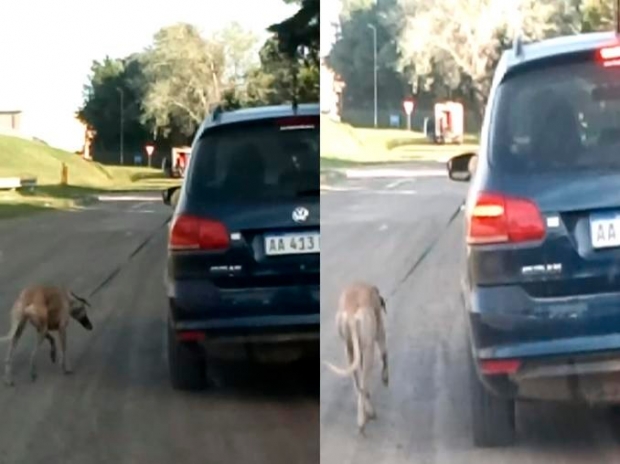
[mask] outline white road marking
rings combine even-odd
[[[366,178],[392,178],[396,177],[403,178],[430,177],[447,177],[447,171],[444,169],[439,169],[435,170],[429,169],[418,170],[396,169],[350,169],[345,171],[346,177],[350,179],[359,178],[357,179]]]
[[[389,183],[386,187],[388,189],[393,189],[401,185],[407,183],[412,182],[415,180],[413,179],[400,179]]]
[[[104,195],[100,195],[96,198],[100,201],[104,202],[125,201],[153,202],[159,202],[163,200],[159,197],[139,196],[124,195],[126,196]]]
[[[130,208],[135,211],[140,209],[144,206],[148,204],[148,202],[143,201],[138,203],[137,203],[131,206]]]
[[[390,195],[413,195],[417,194],[417,190],[366,190],[368,191],[358,192],[361,193],[369,194]]]
[[[360,187],[346,186],[347,187],[341,186],[324,186],[320,188],[323,194],[324,190],[326,192],[339,192],[354,191],[358,191],[362,189]]]

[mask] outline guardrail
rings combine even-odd
[[[21,189],[34,190],[37,185],[37,178],[35,177],[22,178],[18,177],[6,177],[4,178],[0,178],[0,190],[14,190]]]

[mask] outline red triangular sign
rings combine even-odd
[[[145,148],[147,155],[150,156],[153,154],[154,150],[155,147],[152,145],[146,145]]]

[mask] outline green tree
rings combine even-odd
[[[143,103],[143,114],[142,121],[151,125],[153,130],[168,135],[173,122],[187,137],[191,135],[217,102],[221,100],[223,93],[223,78],[225,70],[224,46],[215,40],[205,40],[194,26],[187,24],[177,24],[162,29],[154,35],[154,44],[142,55],[147,84],[147,89]]]
[[[402,30],[399,39],[399,49],[401,53],[401,70],[411,73],[411,78],[419,80],[426,89],[439,78],[446,80],[446,75],[437,75],[438,56],[452,75],[450,86],[469,96],[480,117],[484,111],[495,66],[505,43],[505,38],[513,36],[516,30],[520,30],[526,40],[536,40],[558,34],[557,13],[557,2],[550,0],[522,0],[518,2],[500,2],[493,0],[400,0],[401,8],[414,12]],[[453,73],[456,67],[458,74]]]
[[[120,147],[121,100],[123,104],[123,130],[127,146],[141,145],[148,137],[148,130],[141,122],[141,103],[144,93],[144,78],[140,61],[138,55],[133,55],[124,59],[114,59],[107,57],[100,61],[94,61],[91,67],[91,74],[88,82],[84,88],[84,102],[77,114],[79,120],[97,129],[97,146],[104,151],[116,150]]]
[[[377,41],[377,83],[380,106],[393,107],[400,107],[402,100],[410,91],[407,77],[396,69],[399,59],[399,53],[396,40],[400,29],[404,23],[401,9],[396,4],[384,2],[380,4],[372,3],[368,5],[362,0],[348,1],[342,15],[339,36],[326,60],[327,64],[343,79],[346,85],[344,107],[368,107],[373,105],[374,76],[373,72],[374,60],[374,32],[371,26],[376,27]]]
[[[581,31],[584,32],[590,32],[612,30],[615,28],[615,12],[613,6],[614,2],[606,0],[583,0],[581,7],[582,16]]]
[[[300,48],[307,49],[307,56],[318,64],[319,59],[320,39],[320,0],[285,0],[286,3],[291,3],[298,4],[300,7],[298,11],[290,17],[279,23],[273,25],[268,28],[268,31],[275,33],[281,50],[283,52],[290,57],[296,58]]]
[[[224,84],[227,88],[232,87],[237,88],[245,85],[245,81],[248,74],[259,65],[258,52],[260,48],[257,35],[251,31],[246,30],[237,22],[233,22],[215,34],[215,39],[222,45],[225,58],[225,68],[223,76]]]

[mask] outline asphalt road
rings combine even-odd
[[[321,326],[321,357],[345,366],[344,350],[335,330],[334,317],[338,293],[345,283],[355,279],[364,279],[377,284],[388,300],[388,344],[390,356],[390,384],[387,389],[382,386],[378,368],[372,383],[374,403],[379,418],[367,426],[365,439],[357,434],[356,409],[352,383],[321,367],[321,411],[320,416],[321,464],[392,464],[409,463],[474,464],[620,463],[620,418],[605,410],[593,410],[563,405],[531,404],[518,406],[519,443],[514,447],[500,450],[476,450],[471,443],[469,398],[463,311],[459,301],[458,286],[464,257],[458,246],[463,232],[462,214],[458,215],[450,226],[446,225],[461,203],[468,187],[439,177],[415,178],[396,177],[387,179],[361,179],[349,181],[338,190],[324,192],[322,197]],[[431,250],[420,263],[419,258],[430,246]]]
[[[199,394],[178,393],[169,386],[164,340],[166,300],[163,288],[165,224],[170,211],[155,198],[144,197],[128,201],[105,201],[81,211],[57,213],[0,221],[0,308],[0,332],[8,331],[10,307],[23,285],[37,282],[69,285],[76,293],[87,296],[117,270],[116,276],[92,297],[94,332],[86,332],[76,324],[70,325],[68,346],[75,373],[71,376],[63,376],[59,366],[51,364],[45,344],[38,359],[39,379],[33,384],[28,377],[28,358],[34,339],[31,329],[26,331],[17,349],[14,367],[16,387],[10,388],[0,385],[0,463],[149,464],[191,463],[314,464],[319,461],[319,416],[318,379],[297,365],[264,367],[242,362],[220,362],[212,365],[210,374],[215,388]]]

